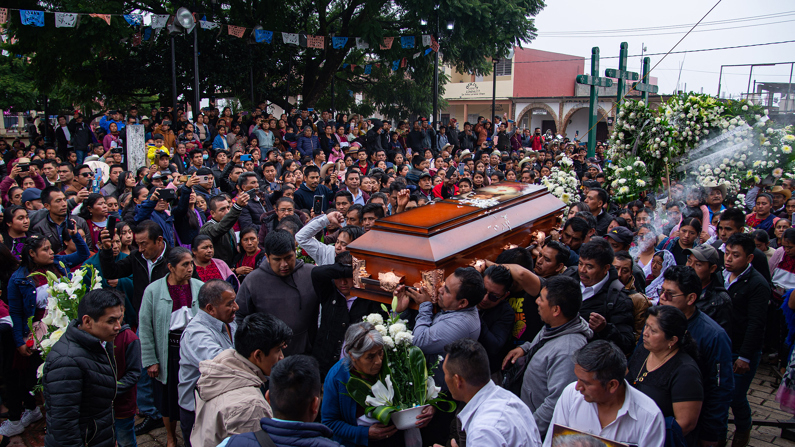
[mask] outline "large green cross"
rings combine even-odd
[[[649,93],[654,93],[655,95],[658,91],[658,85],[651,85],[649,82],[650,60],[649,56],[643,59],[642,71],[643,75],[640,82],[633,83],[633,89],[642,92],[644,102],[648,107],[649,103]]]
[[[638,73],[629,71],[627,69],[628,46],[627,42],[622,42],[620,45],[619,68],[618,70],[609,68],[605,70],[605,76],[618,79],[617,88],[617,95],[616,108],[617,110],[624,101],[624,95],[626,83],[627,80],[637,81],[639,77]]]
[[[593,47],[591,61],[591,75],[579,75],[575,78],[577,83],[590,86],[589,125],[588,136],[588,146],[587,157],[595,157],[596,128],[598,109],[598,87],[611,87],[613,83],[611,79],[607,78],[599,77],[599,55],[600,51],[598,47]]]

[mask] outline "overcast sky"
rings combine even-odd
[[[648,28],[695,24],[718,0],[667,0],[660,2],[629,0],[598,1],[590,0],[547,0],[547,5],[536,18],[539,37],[529,44],[531,48],[580,56],[589,57],[593,46],[600,46],[601,56],[618,56],[620,43],[626,41],[629,45],[629,54],[628,67],[631,71],[640,72],[641,46],[645,45],[647,53],[667,53],[690,27],[683,27],[655,30]],[[679,45],[675,51],[723,47],[780,41],[795,40],[795,2],[782,0],[723,0]],[[659,79],[660,93],[672,93],[676,87],[680,63],[684,61],[680,83],[681,90],[686,82],[688,90],[716,95],[721,65],[784,62],[795,62],[795,43],[697,53],[668,55],[651,74]],[[745,92],[748,84],[749,67],[724,67],[721,91],[735,95]],[[779,65],[774,67],[754,67],[751,88],[755,80],[762,82],[788,82],[791,65]],[[601,62],[601,76],[606,68],[618,68],[618,59],[608,59]],[[593,32],[591,36],[559,37],[553,36],[568,33],[579,33],[585,31]],[[651,56],[652,67],[661,61],[662,55]],[[731,21],[707,26],[704,22]],[[613,30],[628,30],[632,31],[606,33]],[[586,70],[590,71],[590,61],[586,61]],[[769,16],[765,18],[750,19],[757,16]]]

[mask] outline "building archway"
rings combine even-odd
[[[548,105],[544,103],[531,103],[522,109],[517,118],[516,122],[518,127],[526,118],[528,128],[532,131],[534,127],[541,127],[543,132],[547,131],[542,124],[546,122],[546,127],[551,124],[555,127],[552,129],[553,133],[557,133],[561,127],[558,114]],[[540,117],[540,120],[534,120],[531,111],[542,109],[547,112],[546,116]],[[532,124],[536,121],[538,121],[535,126]],[[552,123],[548,123],[548,121],[552,121]]]
[[[588,129],[588,115],[589,107],[580,107],[569,110],[561,121],[560,133],[566,137],[572,139],[583,140]],[[597,125],[597,141],[606,141],[609,136],[607,124],[607,119],[609,116],[609,112],[600,106],[598,112],[600,119]],[[580,121],[583,121],[583,113],[580,111],[584,111],[584,128]],[[579,134],[575,136],[576,131],[579,131]]]

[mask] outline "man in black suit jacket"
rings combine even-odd
[[[733,234],[742,233],[745,223],[745,213],[741,210],[736,208],[732,208],[723,211],[719,216],[718,233],[719,239],[715,241],[712,245],[718,252],[719,258],[719,270],[723,270],[725,251],[725,243]],[[756,271],[764,277],[768,283],[772,283],[771,273],[768,265],[767,258],[762,251],[754,247],[752,265]]]

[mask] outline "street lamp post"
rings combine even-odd
[[[497,75],[496,71],[497,65],[501,60],[498,58],[493,58],[493,70],[492,74],[493,80],[493,93],[492,98],[491,121],[494,122],[494,118],[496,115],[496,79]]]

